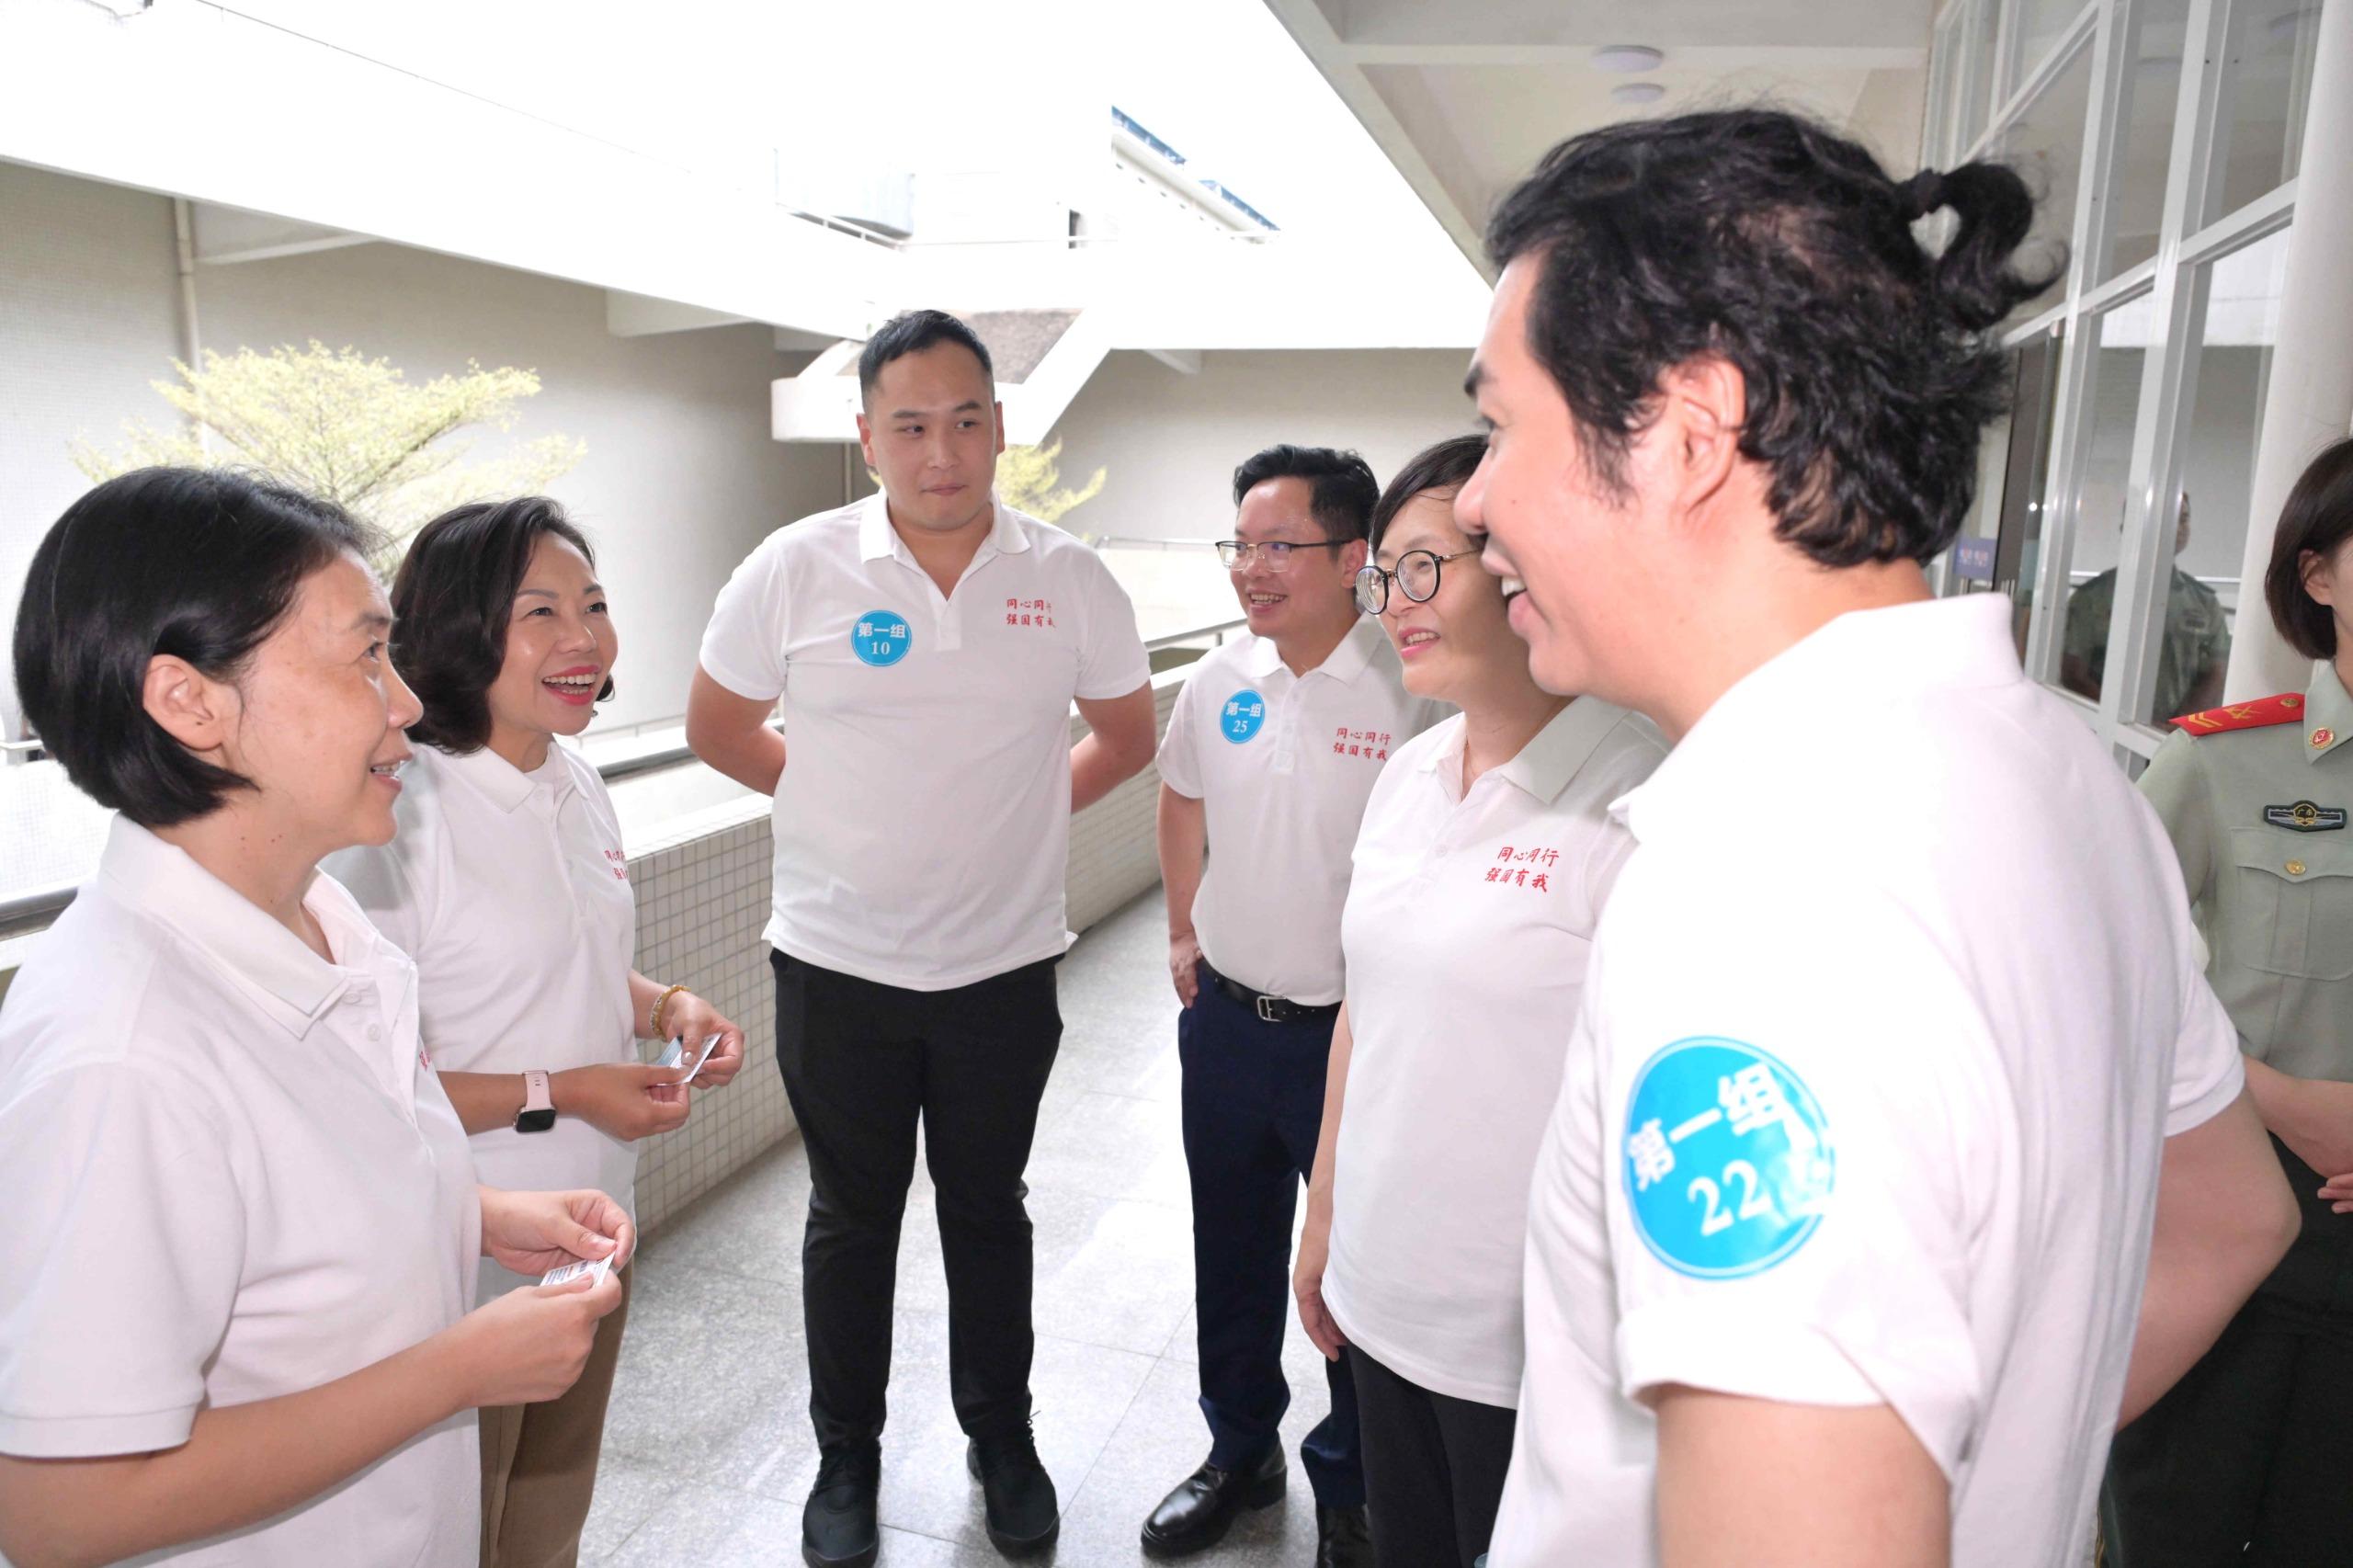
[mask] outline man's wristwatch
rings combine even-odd
[[[524,1073],[526,1100],[514,1123],[515,1131],[520,1133],[536,1133],[548,1131],[554,1124],[557,1116],[551,1101],[549,1074],[535,1070]]]

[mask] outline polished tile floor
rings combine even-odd
[[[1081,1566],[1141,1562],[1137,1531],[1150,1507],[1206,1456],[1207,1433],[1197,1406],[1188,1189],[1178,1127],[1178,1073],[1160,897],[1156,889],[1081,938],[1063,968],[1063,1043],[1044,1103],[1029,1177],[1037,1250],[1034,1396],[1040,1449],[1063,1499],[1064,1523],[1053,1562]],[[664,1227],[643,1247],[583,1561],[630,1568],[798,1563],[800,1508],[814,1472],[799,1290],[799,1251],[809,1182],[805,1153],[792,1137]],[[995,1564],[948,1395],[945,1290],[929,1183],[919,1164],[901,1249],[890,1428],[884,1439],[882,1564]],[[1239,1567],[1312,1562],[1315,1522],[1296,1445],[1327,1405],[1318,1356],[1293,1323],[1285,1358],[1295,1398],[1285,1426],[1294,1484],[1285,1506],[1242,1518],[1222,1546],[1198,1562]]]

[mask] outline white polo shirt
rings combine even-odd
[[[1309,1005],[1335,1004],[1343,994],[1338,917],[1349,886],[1349,858],[1369,797],[1392,752],[1436,722],[1446,707],[1406,692],[1397,654],[1376,620],[1362,617],[1317,668],[1294,677],[1272,641],[1246,633],[1202,656],[1176,698],[1156,759],[1162,780],[1179,794],[1204,801],[1210,856],[1191,912],[1196,936],[1211,967],[1255,990]]]
[[[619,825],[604,784],[592,765],[559,743],[539,768],[526,775],[486,747],[462,756],[418,745],[396,806],[397,834],[388,846],[345,850],[325,862],[383,934],[415,961],[422,1034],[439,1070],[504,1074],[639,1061],[628,982],[634,952],[635,907]],[[524,1134],[504,1126],[473,1134],[470,1141],[480,1181],[514,1191],[596,1187],[633,1211],[636,1148],[575,1118],[561,1116],[546,1133]],[[481,1267],[477,1297],[485,1301],[528,1281],[486,1260]]]
[[[1121,697],[1147,684],[1151,671],[1129,600],[1091,547],[1056,528],[998,505],[992,530],[949,596],[943,596],[897,536],[881,494],[779,529],[756,549],[722,590],[701,647],[700,666],[728,690],[761,701],[782,697],[788,759],[774,799],[774,900],[764,939],[793,958],[885,984],[928,992],[971,983],[1065,951],[1064,886],[1070,811],[1070,702]]]
[[[1490,1556],[1495,1568],[1654,1562],[1654,1419],[1636,1399],[1669,1382],[1801,1404],[1893,1407],[1949,1479],[1956,1568],[2072,1568],[2082,1561],[2136,1323],[2164,1140],[2226,1108],[2244,1083],[2234,1030],[2200,972],[2180,872],[2154,814],[2063,702],[2021,676],[2006,598],[1988,595],[1848,614],[1773,659],[1724,694],[1622,811],[1638,842],[1602,922],[1566,1076],[1530,1189],[1526,1373],[1515,1454]]]
[[[1589,697],[1569,704],[1509,760],[1461,789],[1465,721],[1457,714],[1408,745],[1384,772],[1362,823],[1343,923],[1352,1050],[1337,1146],[1325,1301],[1345,1334],[1375,1359],[1424,1389],[1495,1407],[1516,1406],[1522,1369],[1521,1292],[1529,1176],[1560,1079],[1597,918],[1632,841],[1608,807],[1656,767],[1666,748],[1649,721]]]
[[[48,933],[0,1007],[0,1452],[25,1458],[76,1458],[165,1450],[188,1440],[197,1413],[305,1391],[375,1363],[449,1326],[471,1307],[481,1227],[478,1192],[461,1127],[418,1042],[414,971],[329,877],[315,878],[304,900],[339,960],[331,964],[175,846],[118,818],[94,880]],[[417,1437],[329,1493],[235,1534],[141,1560],[305,1568],[348,1561],[466,1568],[479,1553],[477,1423],[470,1411]]]

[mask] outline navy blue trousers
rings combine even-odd
[[[1246,1470],[1276,1446],[1290,1395],[1282,1363],[1282,1345],[1294,1315],[1290,1279],[1292,1225],[1300,1189],[1313,1168],[1333,1025],[1328,1021],[1267,1024],[1202,977],[1196,1004],[1179,1014],[1183,1132],[1191,1187],[1201,1407],[1211,1433],[1211,1464]],[[1331,1411],[1302,1441],[1301,1457],[1319,1505],[1335,1507],[1361,1507],[1365,1496],[1354,1381],[1345,1359],[1324,1362]]]

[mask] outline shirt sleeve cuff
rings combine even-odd
[[[782,694],[781,686],[771,687],[766,682],[745,675],[738,668],[722,660],[715,663],[710,653],[706,649],[699,661],[702,671],[732,693],[750,700],[773,701]]]
[[[1150,682],[1153,675],[1149,658],[1140,642],[1133,645],[1133,657],[1122,661],[1118,672],[1096,681],[1082,683],[1076,691],[1076,696],[1086,700],[1098,700],[1125,696]]]
[[[20,1458],[51,1459],[89,1458],[158,1451],[179,1447],[188,1439],[198,1407],[191,1405],[153,1412],[91,1416],[40,1417],[0,1412],[0,1452]]]
[[[2165,1136],[2171,1138],[2201,1125],[2224,1110],[2237,1099],[2245,1086],[2245,1077],[2243,1056],[2234,1048],[2224,1061],[2222,1072],[2211,1083],[2190,1096],[2169,1107],[2165,1125]]]
[[[1633,1401],[1648,1391],[1672,1384],[1784,1403],[1858,1409],[1884,1404],[1894,1410],[1950,1481],[1961,1463],[1971,1416],[1966,1398],[1939,1397],[1934,1391],[1883,1388],[1823,1327],[1803,1322],[1745,1316],[1737,1318],[1683,1301],[1638,1308],[1621,1320],[1617,1332],[1617,1353],[1622,1395]]]

